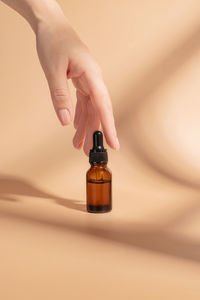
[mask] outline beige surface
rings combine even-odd
[[[121,146],[120,152],[109,151],[110,167],[113,173],[113,187],[114,208],[111,214],[93,215],[85,213],[85,173],[89,166],[87,159],[82,152],[74,150],[71,142],[74,132],[73,126],[62,128],[57,121],[53,111],[46,82],[37,59],[33,34],[23,19],[0,3],[0,34],[1,38],[0,57],[0,89],[1,93],[0,128],[1,140],[0,165],[0,300],[86,299],[99,300],[114,299],[195,300],[200,299],[200,155],[200,140],[199,136],[200,120],[200,1],[162,1],[105,1],[68,1],[62,2],[66,15],[88,45],[101,65],[112,97]]]

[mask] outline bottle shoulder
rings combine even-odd
[[[111,180],[112,178],[112,173],[110,169],[105,165],[106,166],[96,165],[95,166],[91,166],[89,170],[87,171],[86,175],[87,179],[96,180]]]

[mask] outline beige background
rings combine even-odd
[[[87,156],[72,148],[73,126],[62,128],[56,119],[50,99],[47,85],[36,55],[34,34],[24,20],[4,5],[0,3],[0,130],[1,140],[0,163],[0,300],[82,299],[101,300],[113,299],[196,300],[200,298],[200,149],[200,2],[195,0],[151,1],[114,0],[88,1],[69,0],[60,2],[69,20],[89,47],[101,66],[112,98],[121,147],[119,152],[109,151],[109,165],[113,173],[113,187],[114,208],[111,214],[93,215],[85,213],[85,174],[89,166]]]

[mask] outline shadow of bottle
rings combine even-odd
[[[54,201],[58,204],[70,209],[76,210],[84,212],[85,211],[85,205],[83,204],[78,200],[74,200],[61,197],[58,196],[44,191],[25,179],[13,176],[4,175],[0,175],[0,200],[11,201],[18,201],[17,197],[15,196],[19,195],[26,196],[30,196],[40,198],[50,199]]]

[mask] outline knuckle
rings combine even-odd
[[[55,88],[52,92],[52,96],[55,103],[55,104],[59,105],[65,103],[66,101],[67,96],[68,98],[68,90],[65,88]]]
[[[53,93],[55,97],[60,97],[65,96],[65,98],[68,94],[68,89],[66,88],[54,88]]]
[[[96,61],[91,61],[89,65],[88,63],[87,70],[87,71],[93,75],[94,76],[102,77],[102,71],[100,67]]]
[[[92,101],[88,101],[87,106],[87,112],[90,117],[94,117],[95,119],[95,111],[93,106],[91,102]]]
[[[112,114],[113,113],[112,109],[112,105],[109,101],[105,101],[104,103],[103,101],[101,108],[103,112],[104,110],[104,113]]]
[[[112,111],[112,106],[111,101],[106,101],[106,106],[109,111]]]
[[[102,76],[102,71],[100,67],[97,63],[94,63],[93,67],[94,73],[98,76]]]

